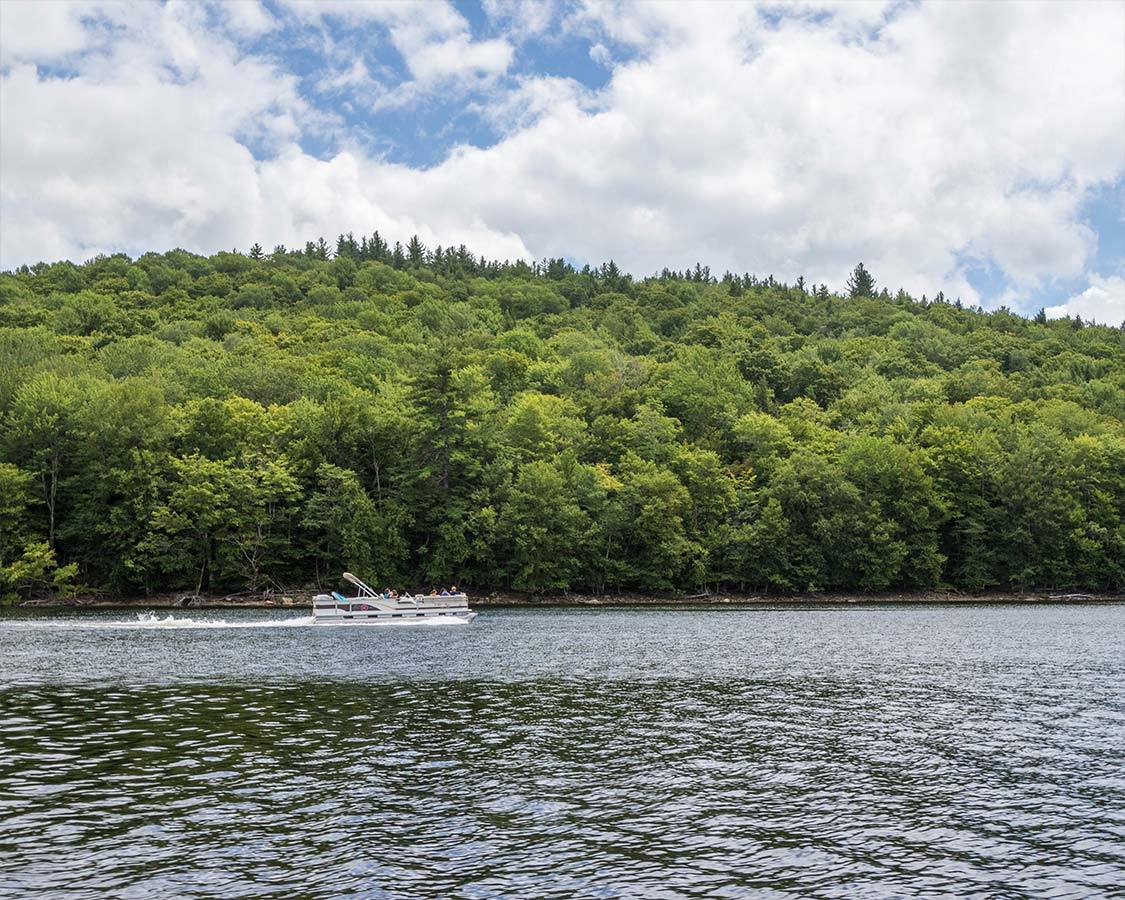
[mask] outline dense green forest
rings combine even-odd
[[[23,267],[0,278],[0,596],[73,591],[231,590],[330,583],[347,568],[378,582],[410,587],[449,583],[534,590],[668,590],[713,585],[759,589],[1121,587],[1125,582],[1125,337],[1118,328],[962,308],[960,302],[888,293],[860,266],[845,291],[693,269],[635,281],[612,264],[578,271],[562,260],[510,264],[482,260],[465,250],[389,245],[377,235],[286,251],[194,255],[182,250]]]

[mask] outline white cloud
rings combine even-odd
[[[491,100],[489,104],[474,105],[473,110],[489,121],[500,133],[511,134],[521,131],[542,117],[555,113],[562,108],[574,108],[590,111],[598,108],[597,96],[574,79],[557,77],[533,77],[519,80],[514,88]]]
[[[44,62],[55,61],[87,48],[94,37],[94,31],[82,20],[95,11],[97,4],[76,1],[71,3],[0,3],[0,63],[6,66],[29,61]]]
[[[474,78],[487,81],[507,71],[513,59],[513,48],[507,40],[499,38],[480,41],[473,41],[467,20],[449,3],[417,0],[285,0],[287,9],[296,17],[311,22],[330,17],[355,25],[374,23],[386,28],[392,43],[401,56],[414,80],[403,93],[405,99],[414,99],[427,88],[456,79]]]
[[[1081,275],[1093,255],[1097,237],[1080,219],[1085,199],[1122,175],[1121,82],[1125,6],[1106,4],[844,4],[817,15],[716,3],[702,16],[694,4],[586,4],[568,14],[564,27],[614,51],[610,82],[594,93],[565,78],[507,76],[516,36],[473,40],[466,20],[449,4],[320,2],[289,6],[282,18],[316,28],[325,18],[386,29],[413,79],[370,102],[394,103],[469,83],[495,85],[492,103],[480,110],[505,135],[494,147],[455,147],[441,164],[424,169],[389,164],[344,138],[333,159],[315,159],[297,145],[323,114],[309,107],[278,60],[245,53],[234,24],[216,32],[215,17],[192,5],[133,6],[110,40],[97,18],[78,18],[81,35],[65,24],[41,47],[4,2],[2,28],[8,70],[0,82],[0,265],[87,254],[94,250],[294,244],[348,230],[466,244],[491,256],[566,256],[598,262],[611,257],[638,274],[695,263],[842,285],[855,261],[862,258],[883,285],[976,300],[964,267],[979,261],[997,268],[1019,297],[1054,279]],[[367,90],[362,58],[344,56],[318,83]],[[42,62],[68,53],[76,75],[57,78],[17,61]],[[258,160],[243,146],[251,136]]]
[[[482,6],[490,21],[504,27],[507,33],[519,39],[523,39],[546,32],[555,24],[559,15],[561,5],[559,0],[483,0]]]
[[[214,7],[225,20],[227,26],[233,33],[245,37],[255,37],[275,29],[279,24],[259,0],[220,0]]]
[[[597,64],[606,68],[611,68],[613,63],[613,59],[611,51],[603,44],[599,43],[595,43],[590,47],[589,54],[591,60]]]
[[[317,90],[323,92],[336,91],[344,89],[367,88],[373,86],[375,82],[362,58],[354,58],[350,65],[339,71],[327,73],[318,81]]]
[[[306,107],[296,92],[296,80],[257,57],[240,57],[233,44],[207,27],[205,10],[192,5],[132,6],[127,29],[107,49],[74,61],[78,75],[49,76],[30,64],[13,66],[0,79],[0,256],[4,264],[44,258],[81,258],[93,252],[152,245],[214,248],[245,243],[240,232],[248,225],[246,214],[260,203],[255,159],[242,141],[252,140],[274,151],[293,140]]]
[[[510,44],[505,40],[471,41],[467,34],[460,34],[439,42],[420,41],[416,47],[412,47],[407,60],[413,75],[421,81],[428,82],[447,77],[470,74],[495,75],[506,71],[511,62],[513,53]]]
[[[1063,304],[1047,308],[1046,313],[1049,318],[1059,318],[1067,316],[1080,316],[1084,321],[1116,326],[1125,323],[1125,279],[1120,276],[1103,277],[1094,273],[1089,280],[1089,286],[1082,292],[1070,298]]]

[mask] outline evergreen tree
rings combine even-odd
[[[360,253],[360,246],[356,243],[353,232],[350,232],[345,235],[338,236],[335,254],[337,258],[346,258],[357,259],[361,258]]]
[[[254,243],[250,249],[249,254],[250,258],[257,260],[261,260],[263,257],[263,249],[259,243]]]
[[[864,297],[868,298],[875,297],[876,281],[861,262],[856,266],[848,280],[847,285],[850,298]]]
[[[376,230],[372,235],[368,245],[369,258],[375,261],[385,263],[390,262],[390,254],[388,244],[380,235]]]

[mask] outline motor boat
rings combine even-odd
[[[342,578],[356,588],[357,596],[349,597],[337,592],[315,595],[313,602],[314,621],[319,624],[355,624],[393,622],[418,622],[438,620],[471,622],[478,613],[469,609],[467,595],[463,593],[434,595],[396,595],[376,592],[352,573],[344,572]]]

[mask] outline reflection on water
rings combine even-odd
[[[1087,896],[1114,891],[1125,879],[1125,606],[712,611],[626,610],[486,611],[471,627],[391,630],[275,627],[294,613],[212,615],[210,627],[89,628],[136,619],[117,612],[73,620],[19,617],[0,620],[0,894],[59,896],[415,896],[516,897],[1008,895]]]

